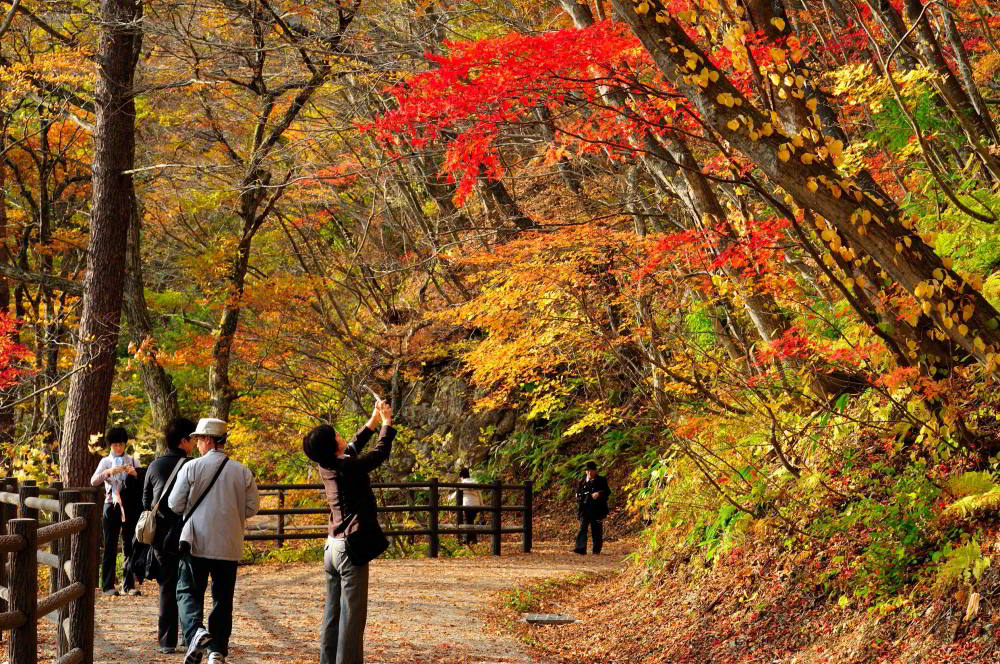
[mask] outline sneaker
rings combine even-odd
[[[103,593],[106,596],[119,596],[120,594],[117,588],[112,588],[110,589],[104,590]]]
[[[226,664],[225,657],[221,653],[217,652],[209,652],[208,664]]]
[[[162,646],[158,650],[163,654],[174,654],[176,651],[176,647]]]
[[[200,627],[195,633],[191,643],[188,646],[184,660],[184,664],[200,664],[204,652],[212,638],[207,629]]]
[[[126,590],[126,594],[130,596],[141,596],[141,591],[137,589],[134,588]]]
[[[583,550],[583,551],[574,548],[573,550],[572,548],[572,552],[581,555],[585,555],[587,551]]]

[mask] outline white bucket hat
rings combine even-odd
[[[192,432],[191,436],[204,435],[219,438],[225,436],[227,431],[227,423],[222,420],[214,418],[201,418],[198,422],[196,429]]]

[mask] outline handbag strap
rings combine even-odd
[[[184,516],[183,521],[186,523],[201,504],[214,485],[216,481],[221,473],[223,468],[230,458],[225,457],[219,466],[208,486],[199,497],[194,506]]]
[[[164,488],[156,501],[153,505],[151,511],[153,514],[157,514],[159,506],[165,496],[168,495],[172,488],[172,485],[181,467],[189,460],[185,457],[176,463],[164,486]]]

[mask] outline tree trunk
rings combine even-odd
[[[125,257],[134,190],[132,175],[125,173],[133,168],[135,148],[135,107],[132,89],[141,40],[139,24],[143,8],[138,0],[101,0],[99,18],[101,31],[97,56],[95,95],[97,113],[94,127],[95,155],[93,165],[93,194],[83,306],[73,374],[66,407],[60,455],[60,476],[66,486],[85,486],[98,460],[88,449],[91,435],[104,434],[114,373],[125,278]]]
[[[8,227],[6,192],[6,169],[4,161],[0,157],[0,265],[7,266],[12,264],[12,257],[9,250],[7,241]],[[0,446],[5,447],[14,441],[15,427],[15,415],[13,407],[6,405],[14,399],[15,390],[11,388],[0,392]],[[0,310],[5,314],[9,313],[11,293],[7,278],[0,277]],[[5,154],[6,142],[7,117],[6,113],[0,113],[0,155]]]
[[[953,17],[953,9],[943,4],[940,9],[946,35],[954,52],[960,74],[976,111],[982,118],[987,127],[994,142],[1000,142],[1000,136],[986,104],[982,96],[973,74],[972,66]]]
[[[636,34],[661,70],[696,107],[703,121],[736,149],[753,161],[772,181],[784,189],[798,205],[816,212],[839,237],[841,242],[859,256],[870,255],[888,275],[916,297],[938,326],[937,335],[946,336],[996,372],[1000,339],[1000,316],[978,291],[953,272],[913,229],[913,223],[887,201],[867,196],[855,184],[842,180],[830,158],[811,152],[817,147],[810,142],[796,149],[788,138],[775,131],[758,131],[771,126],[770,119],[753,106],[711,62],[659,0],[646,0],[647,13],[639,15],[632,0],[613,0],[614,7]],[[728,106],[718,102],[719,95],[727,93],[740,103]],[[809,185],[822,183],[814,192]]]
[[[169,422],[179,415],[179,410],[176,389],[169,374],[158,361],[152,334],[152,324],[144,295],[144,289],[140,247],[141,223],[138,205],[133,201],[133,214],[128,237],[127,256],[127,267],[124,301],[125,312],[131,342],[141,351],[139,363],[140,375],[150,406],[154,426],[160,431]]]

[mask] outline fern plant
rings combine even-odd
[[[985,512],[1000,510],[1000,487],[989,472],[966,472],[949,480],[946,485],[947,491],[958,499],[944,510],[946,515],[969,518]]]
[[[945,550],[946,560],[940,565],[937,571],[933,588],[938,595],[943,594],[959,583],[964,583],[971,586],[978,582],[984,572],[990,565],[991,559],[982,555],[980,544],[973,540],[962,546],[951,550],[949,545]]]

